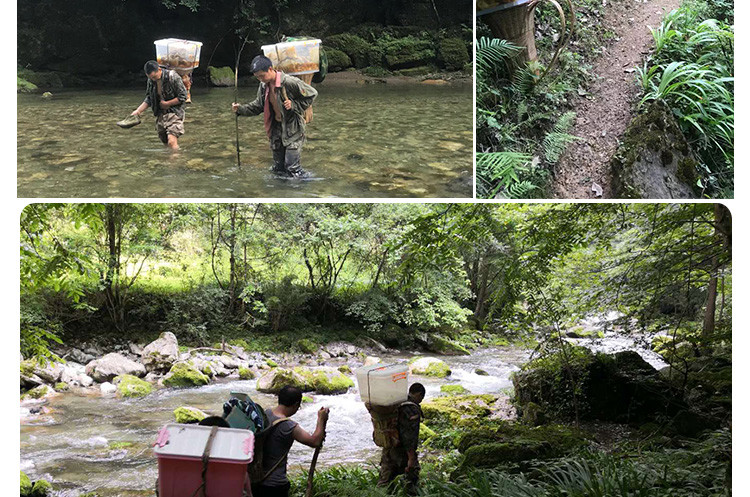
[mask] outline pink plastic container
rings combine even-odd
[[[212,427],[205,426],[188,425],[172,423],[167,425],[160,430],[154,450],[158,460],[159,484],[159,497],[191,497],[202,484],[203,464],[201,458]],[[247,468],[253,457],[254,434],[247,430],[219,428],[212,444],[206,475],[206,487],[205,496],[210,497],[242,497]]]

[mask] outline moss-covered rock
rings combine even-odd
[[[20,497],[26,497],[30,496],[32,488],[32,483],[28,476],[22,471],[20,473]]]
[[[196,408],[184,406],[178,408],[173,411],[175,418],[176,423],[182,423],[199,422],[208,416],[207,414],[200,410]]]
[[[326,48],[326,52],[328,59],[328,64],[329,72],[338,72],[346,69],[352,67],[352,62],[349,56],[344,52],[340,50],[333,48]]]
[[[461,38],[444,38],[438,43],[439,57],[443,65],[447,70],[454,71],[462,70],[466,64],[470,62],[470,58],[466,44]]]
[[[302,339],[297,342],[296,346],[299,351],[305,354],[315,354],[319,348],[317,344],[311,340],[307,339]]]
[[[477,375],[480,376],[489,376],[489,373],[486,371],[482,369],[477,369],[473,372]]]
[[[126,449],[134,445],[133,442],[121,441],[113,441],[109,442],[108,447],[111,450],[117,450]]]
[[[429,348],[431,352],[434,352],[439,354],[452,356],[459,355],[470,355],[470,351],[461,345],[449,339],[439,336],[434,336],[430,341]]]
[[[212,85],[221,87],[232,86],[234,85],[234,79],[235,77],[234,72],[231,67],[217,67],[209,66],[208,69],[210,80]]]
[[[277,368],[278,366],[277,362],[272,359],[268,358],[265,362],[271,368]]]
[[[386,40],[381,44],[387,65],[391,69],[403,69],[407,68],[427,65],[435,61],[436,56],[433,41],[421,39],[411,36],[401,38]]]
[[[36,92],[39,90],[36,85],[24,79],[17,75],[17,93],[31,93]]]
[[[30,495],[32,497],[47,497],[52,494],[53,486],[47,481],[42,479],[34,482]]]
[[[309,391],[313,389],[307,382],[305,378],[295,371],[281,368],[273,368],[261,376],[257,381],[256,387],[260,392],[277,394],[284,386],[293,386],[299,388],[304,391]]]
[[[441,385],[440,390],[443,393],[450,395],[462,395],[470,392],[461,385],[455,384],[451,384],[449,385]]]
[[[419,437],[421,441],[425,441],[435,436],[436,432],[427,426],[423,423],[421,423],[420,426]]]
[[[30,390],[21,396],[21,400],[37,400],[42,399],[54,393],[53,389],[46,385],[41,385]]]
[[[170,387],[187,387],[207,385],[210,380],[208,376],[187,364],[185,363],[176,363],[171,368],[169,372],[165,377],[163,381],[164,385]]]
[[[342,365],[337,368],[340,373],[345,374],[349,375],[353,373],[352,372],[351,368],[347,365]]]
[[[350,58],[352,64],[357,68],[363,68],[373,63],[378,62],[370,60],[373,49],[372,45],[359,36],[349,33],[343,33],[326,37],[323,45],[343,52]]]
[[[414,358],[410,363],[410,370],[412,374],[436,377],[443,378],[449,376],[451,373],[449,366],[443,361],[439,359],[431,357],[420,357],[418,358]]]
[[[611,162],[613,174],[613,189],[620,198],[664,198],[668,199],[681,198],[696,198],[698,194],[696,189],[698,161],[671,111],[665,102],[659,100],[650,104],[645,111],[635,117],[626,130],[623,140]]]
[[[113,380],[117,388],[117,392],[119,396],[127,398],[132,397],[141,397],[149,394],[152,392],[153,388],[151,384],[132,375],[120,375]]]
[[[638,353],[629,351],[612,354],[594,354],[583,347],[567,347],[564,353],[558,352],[526,364],[521,371],[513,375],[517,407],[522,418],[527,405],[532,405],[539,415],[555,420],[590,419],[619,422],[645,422],[660,413],[675,413],[684,406],[680,393],[659,375],[655,369],[642,359]]]
[[[353,380],[334,368],[326,367],[314,369],[309,369],[298,367],[293,371],[303,377],[308,390],[314,390],[317,394],[330,395],[346,393],[350,387],[354,386]]]
[[[238,370],[240,379],[245,380],[255,379],[256,376],[254,371],[250,368],[244,367],[245,366],[240,366]]]
[[[313,403],[314,401],[312,397],[305,395],[303,395],[302,399],[302,403]]]
[[[435,424],[444,425],[455,425],[464,420],[472,420],[486,418],[492,413],[492,406],[498,399],[498,397],[487,394],[481,395],[461,395],[441,397],[422,403],[422,410],[426,419]]]
[[[63,392],[67,391],[71,388],[70,387],[67,383],[63,382],[59,382],[55,384],[54,389],[59,392]]]

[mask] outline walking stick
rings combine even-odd
[[[323,443],[322,440],[320,446],[316,447],[311,463],[310,470],[308,475],[308,479],[306,493],[306,497],[312,497],[314,473],[320,451]],[[327,419],[323,426],[324,434],[327,423]],[[325,440],[325,434],[324,437]]]
[[[238,103],[238,76],[240,60],[241,54],[244,47],[248,40],[249,35],[245,37],[237,55],[236,63],[235,68],[235,82],[234,101]],[[239,136],[239,117],[238,113],[235,113],[236,135],[236,143],[237,161],[238,169],[242,170],[241,169],[240,153]]]

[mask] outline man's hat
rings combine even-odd
[[[250,72],[255,73],[261,71],[267,71],[273,67],[272,61],[268,58],[262,55],[258,55],[251,61]]]

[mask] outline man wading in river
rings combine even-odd
[[[245,105],[241,105],[236,102],[232,104],[232,111],[242,116],[253,116],[263,113],[265,127],[273,154],[273,172],[279,175],[294,178],[304,178],[310,175],[301,166],[301,150],[305,140],[305,125],[304,112],[313,102],[318,92],[311,86],[297,78],[273,69],[271,60],[264,56],[256,56],[251,63],[251,70],[261,83],[255,100]]]
[[[178,142],[178,137],[184,134],[184,123],[185,111],[183,106],[187,99],[188,94],[181,77],[174,71],[160,67],[156,61],[148,61],[143,68],[148,78],[145,100],[141,104],[131,115],[140,115],[146,108],[151,107],[156,118],[156,129],[159,137],[164,144],[175,150],[179,149]]]
[[[410,388],[407,401],[399,405],[397,416],[389,416],[379,417],[383,421],[375,424],[375,437],[380,437],[383,448],[380,465],[380,475],[377,485],[381,487],[390,486],[397,476],[404,474],[406,482],[406,492],[410,495],[416,495],[418,484],[420,468],[417,452],[420,424],[423,416],[420,404],[424,399],[426,392],[424,386],[419,383],[413,383]],[[373,414],[373,420],[379,419]]]
[[[284,386],[278,394],[278,405],[274,408],[265,411],[271,425],[278,420],[283,419],[272,430],[264,441],[263,450],[263,471],[265,478],[260,482],[253,482],[252,489],[253,497],[289,497],[290,484],[287,475],[287,456],[295,440],[310,447],[317,447],[321,445],[325,436],[325,426],[329,413],[329,408],[321,408],[318,412],[317,424],[314,433],[310,434],[289,418],[299,411],[302,400],[302,391],[298,388],[290,386]]]

